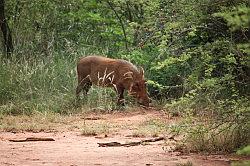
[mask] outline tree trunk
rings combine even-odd
[[[0,0],[0,27],[3,35],[3,39],[4,51],[7,55],[7,57],[11,57],[10,56],[13,51],[13,49],[12,38],[11,33],[7,23],[7,21],[5,17],[4,8],[4,0]]]

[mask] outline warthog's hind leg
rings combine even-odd
[[[84,79],[78,78],[78,85],[76,89],[76,98],[79,99],[80,93],[83,89],[85,95],[86,95],[92,85],[92,84],[89,79],[84,78],[86,79]]]
[[[92,85],[93,84],[89,81],[90,82],[86,82],[83,88],[84,94],[84,95],[88,95],[87,94],[90,89]]]

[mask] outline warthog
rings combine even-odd
[[[131,63],[127,61],[119,59],[114,59],[98,56],[88,56],[80,59],[77,65],[78,85],[76,89],[76,93],[77,99],[82,89],[86,95],[92,84],[99,86],[106,87],[113,87],[118,95],[118,104],[124,105],[124,96],[123,94],[126,89],[129,95],[134,96],[138,101],[138,103],[147,107],[149,106],[150,99],[147,94],[145,81],[144,76],[144,70],[140,67],[139,69]]]

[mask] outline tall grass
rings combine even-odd
[[[72,108],[74,99],[74,90],[76,85],[75,62],[78,57],[68,57],[57,55],[49,57],[38,57],[35,59],[30,58],[26,58],[12,57],[12,59],[1,59],[0,66],[0,113],[5,114],[30,114],[35,111],[43,112],[44,111],[49,111],[60,112],[67,107],[67,109]]]
[[[114,90],[110,88],[105,88],[94,86],[93,85],[89,91],[88,95],[83,97],[82,104],[83,102],[84,106],[91,110],[106,111],[110,111],[116,109],[117,109],[117,107],[116,102],[117,98],[116,94]]]

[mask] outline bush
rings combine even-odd
[[[184,117],[184,120],[179,126],[178,134],[185,134],[185,138],[183,141],[182,150],[189,151],[197,152],[201,151],[208,152],[231,152],[239,147],[250,144],[250,125],[249,127],[250,109],[249,100],[245,98],[240,99],[236,100],[212,100],[209,96],[207,97],[202,94],[202,96],[196,93],[185,95],[187,96],[176,101],[166,105],[166,109],[173,114],[177,112],[180,115]]]
[[[249,145],[245,147],[238,150],[237,150],[236,154],[241,155],[250,155],[250,145]]]

